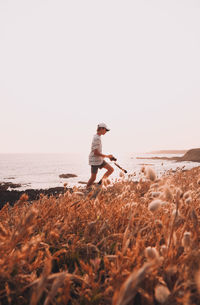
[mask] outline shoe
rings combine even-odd
[[[98,183],[98,185],[102,185],[102,178]]]

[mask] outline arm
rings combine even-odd
[[[113,155],[108,155],[102,154],[97,150],[99,149],[95,149],[94,152],[94,153],[96,156],[100,156],[104,158],[107,158],[112,159],[113,157]]]

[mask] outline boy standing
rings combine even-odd
[[[111,175],[114,170],[113,167],[108,164],[104,159],[104,158],[108,158],[111,160],[114,158],[113,155],[106,155],[102,153],[101,135],[103,135],[110,130],[105,123],[99,123],[97,127],[97,132],[94,136],[92,142],[90,155],[89,153],[89,164],[91,167],[91,176],[87,184],[87,188],[89,188],[94,182],[96,178],[98,170],[104,168],[108,170],[106,172],[100,181],[100,184],[103,179],[107,178]]]

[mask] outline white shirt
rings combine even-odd
[[[94,152],[95,148],[96,149],[101,153],[102,153],[102,149],[101,136],[97,134],[96,133],[93,137],[92,143],[91,146],[91,151],[89,155],[89,165],[101,165],[104,159],[103,157],[95,155]]]

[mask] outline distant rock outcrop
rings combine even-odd
[[[188,151],[186,150],[159,150],[157,151],[153,151],[146,153],[149,154],[184,154]]]
[[[192,149],[187,151],[182,157],[180,157],[179,161],[185,161],[200,162],[200,148],[195,148],[197,149]]]
[[[135,159],[143,159],[160,160],[175,161],[179,162],[183,161],[200,162],[200,148],[195,148],[197,149],[191,149],[186,152],[182,157],[150,157],[146,158],[142,157],[138,157]]]

